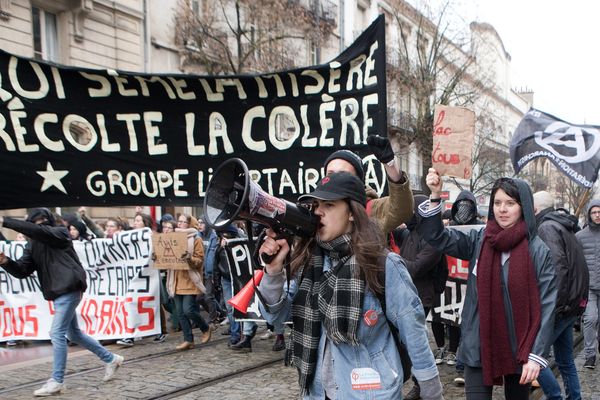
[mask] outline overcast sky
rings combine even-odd
[[[534,107],[571,123],[600,125],[600,22],[600,1],[593,0],[547,1],[535,0],[462,0],[460,7],[466,9],[464,17],[470,16],[470,20],[490,23],[495,27],[512,59],[512,88],[527,87],[534,91]]]

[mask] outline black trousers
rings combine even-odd
[[[482,368],[476,368],[465,366],[465,392],[467,400],[492,400],[492,394],[493,386],[484,385]],[[530,384],[522,385],[519,382],[521,374],[504,375],[504,387],[505,399],[510,400],[528,400],[530,392]]]

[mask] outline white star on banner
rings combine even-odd
[[[43,192],[53,186],[62,192],[67,194],[67,192],[61,181],[70,171],[64,170],[54,170],[54,169],[50,162],[47,162],[46,171],[35,171],[44,178],[44,180],[40,191]]]

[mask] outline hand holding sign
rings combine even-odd
[[[8,261],[8,257],[3,253],[5,252],[0,252],[0,265],[3,265],[7,263]]]
[[[436,104],[435,109],[433,133],[432,165],[441,175],[452,176],[465,179],[470,178],[472,170],[471,159],[471,150],[473,146],[475,123],[475,114],[470,110],[460,107],[450,107]]]

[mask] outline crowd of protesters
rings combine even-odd
[[[573,360],[573,328],[582,317],[585,368],[595,369],[600,315],[600,199],[589,202],[581,231],[578,220],[565,209],[555,209],[554,199],[548,192],[533,193],[527,182],[514,178],[499,178],[492,187],[488,215],[479,215],[474,194],[463,190],[446,213],[442,213],[442,177],[432,168],[425,179],[431,195],[413,195],[405,173],[395,166],[393,152],[387,139],[369,137],[369,147],[387,171],[389,195],[379,199],[365,183],[361,158],[349,150],[334,151],[323,164],[327,175],[314,190],[298,200],[321,219],[314,237],[290,240],[268,229],[259,251],[274,256],[262,265],[266,274],[258,289],[266,302],[260,306],[268,327],[261,339],[274,338],[273,351],[285,351],[298,372],[302,397],[309,399],[352,398],[357,387],[370,389],[376,399],[399,398],[409,367],[414,385],[404,399],[443,399],[438,368],[445,364],[455,369],[454,384],[464,385],[467,400],[491,399],[494,385],[503,385],[506,399],[528,399],[532,384],[541,386],[548,399],[562,399],[561,388],[549,367],[549,355],[552,348],[567,399],[581,399],[579,379]],[[250,352],[259,326],[255,321],[238,322],[228,301],[234,293],[226,247],[229,241],[255,237],[257,232],[246,232],[246,224],[231,223],[214,231],[200,216],[163,214],[158,222],[139,208],[134,215],[93,221],[82,206],[76,213],[56,217],[46,209],[36,209],[22,221],[6,217],[4,226],[22,235],[15,239],[30,241],[25,257],[13,261],[0,252],[0,265],[19,279],[37,271],[45,298],[65,303],[65,318],[54,318],[51,335],[55,353],[53,376],[35,395],[48,395],[62,391],[68,339],[94,352],[107,365],[105,380],[111,380],[123,359],[80,331],[72,314],[86,286],[80,265],[70,265],[74,275],[69,288],[52,291],[57,279],[42,281],[53,261],[44,257],[43,245],[63,253],[73,251],[70,242],[113,237],[126,230],[148,228],[161,233],[179,232],[187,234],[187,250],[183,256],[190,269],[161,271],[160,311],[161,332],[151,340],[161,344],[169,333],[181,335],[177,349],[183,351],[195,348],[194,329],[199,329],[198,343],[207,343],[220,324],[232,352]],[[444,299],[448,256],[469,263],[459,325],[434,319],[431,326],[436,347],[429,348],[426,319]],[[115,343],[121,346],[134,346],[134,337],[123,337]],[[286,344],[284,332],[287,328],[291,335]]]

